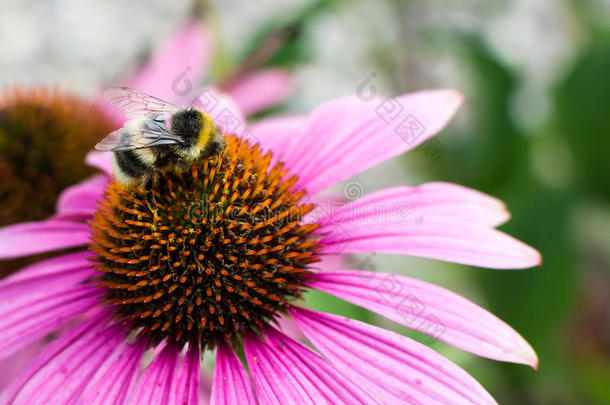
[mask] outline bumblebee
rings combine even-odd
[[[195,108],[184,108],[127,87],[110,88],[104,93],[110,103],[124,110],[128,120],[121,129],[112,132],[96,145],[96,150],[113,152],[113,172],[116,179],[126,187],[135,188],[148,193],[149,199],[151,187],[157,182],[159,173],[166,171],[184,171],[200,158],[206,158],[222,152],[226,144],[221,131],[216,125],[209,114]]]

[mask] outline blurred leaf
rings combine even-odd
[[[314,18],[321,12],[341,2],[343,0],[313,0],[296,14],[280,21],[273,21],[259,29],[253,36],[251,40],[244,48],[242,55],[238,58],[239,64],[247,71],[251,71],[263,66],[270,67],[292,67],[308,59],[306,39],[304,33],[309,21]]]
[[[311,289],[306,293],[304,306],[308,308],[323,312],[327,312],[366,322],[371,319],[371,315],[367,310],[328,294],[314,289]]]
[[[556,92],[556,129],[566,140],[570,146],[573,153],[577,174],[580,180],[581,191],[592,192],[599,197],[603,197],[606,201],[610,200],[610,53],[610,37],[604,37],[600,36],[585,49],[565,78],[559,85]]]
[[[510,180],[510,175],[516,171],[517,167],[524,164],[526,153],[526,141],[512,121],[509,113],[511,98],[517,84],[517,79],[511,71],[499,61],[486,45],[478,38],[470,36],[458,36],[456,49],[467,70],[473,86],[466,94],[466,107],[473,116],[468,132],[460,136],[451,137],[450,152],[440,159],[436,167],[461,183],[489,191],[498,189],[506,185]]]

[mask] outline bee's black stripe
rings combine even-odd
[[[121,151],[115,152],[116,156],[117,163],[122,172],[128,176],[134,178],[140,178],[148,173],[150,169],[146,164],[141,161],[139,157],[135,152],[131,150]]]

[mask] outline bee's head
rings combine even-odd
[[[185,141],[184,147],[188,148],[197,143],[200,133],[204,126],[204,118],[203,113],[195,109],[190,108],[176,112],[172,117],[171,122],[171,129],[172,133],[181,136]]]

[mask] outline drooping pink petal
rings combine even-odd
[[[324,234],[322,241],[324,252],[333,254],[364,253],[374,252],[417,256],[488,268],[505,269],[529,268],[541,264],[541,256],[536,250],[504,233],[477,222],[430,216],[423,216],[410,222],[383,224],[362,224],[349,221],[341,222],[337,221],[321,229]]]
[[[536,354],[528,343],[508,325],[490,313],[468,300],[446,289],[418,280],[387,273],[373,273],[354,270],[316,272],[308,284],[313,288],[323,291],[377,313],[391,320],[472,353],[493,359],[530,365],[536,369],[538,360]]]
[[[191,349],[184,361],[180,361],[180,353],[175,345],[169,344],[159,353],[138,380],[129,401],[130,404],[173,405],[193,404],[197,402],[198,396],[199,370],[199,352]]]
[[[10,356],[0,359],[0,392],[2,392],[19,373],[23,369],[36,357],[44,345],[43,340],[38,340],[31,343],[10,355]]]
[[[305,404],[373,404],[380,403],[372,396],[343,375],[324,359],[307,347],[272,328],[267,328],[264,341],[253,335],[247,336],[244,340],[246,358],[260,404],[268,405]]]
[[[62,221],[49,220],[45,221],[21,223],[0,228],[0,259],[7,259],[25,256],[57,250],[83,246],[88,243],[89,237],[89,228],[85,223],[81,223]]]
[[[291,172],[300,176],[298,186],[304,187],[313,194],[415,147],[440,131],[449,121],[463,101],[462,95],[454,90],[434,90],[408,94],[387,100],[367,100],[354,96],[350,96],[324,103],[311,112],[302,131],[296,134],[282,156]]]
[[[49,344],[20,374],[2,394],[0,398],[0,403],[23,404],[53,404],[76,403],[79,398],[100,367],[113,352],[124,337],[125,331],[123,327],[119,325],[106,326],[109,315],[105,312],[96,316]]]
[[[118,343],[113,354],[104,361],[88,384],[81,397],[79,403],[90,405],[105,405],[124,404],[135,384],[143,354],[146,349],[146,341],[140,340],[133,345],[123,342]]]
[[[294,339],[298,341],[305,341],[305,337],[302,332],[298,327],[293,320],[286,316],[281,315],[277,320],[277,327],[281,332]]]
[[[249,129],[249,137],[253,141],[250,143],[259,143],[265,151],[273,151],[274,164],[283,160],[284,153],[299,134],[306,122],[307,117],[302,115],[285,115],[273,117],[259,121],[251,125]]]
[[[0,296],[3,297],[1,301],[7,301],[10,288],[23,288],[24,291],[37,286],[40,280],[51,280],[53,276],[61,274],[74,272],[79,270],[88,269],[91,275],[96,273],[91,267],[91,263],[89,259],[92,253],[84,251],[64,255],[50,259],[40,261],[24,268],[4,279],[0,281]],[[86,276],[81,279],[79,275],[74,283],[80,282],[87,278]]]
[[[348,204],[328,207],[324,204],[309,214],[305,221],[316,220],[326,227],[331,227],[335,224],[346,222],[365,225],[406,224],[417,223],[429,218],[456,220],[467,222],[477,222],[490,226],[496,226],[506,221],[510,216],[505,206],[501,201],[472,189],[449,183],[429,183],[414,187],[397,187],[374,192]]]
[[[247,115],[257,112],[274,105],[284,100],[289,95],[292,85],[292,79],[291,75],[288,71],[281,69],[268,69],[255,72],[247,76],[239,78],[225,90],[237,103],[243,112]]]
[[[99,174],[92,177],[78,184],[65,189],[60,195],[57,201],[57,213],[54,219],[71,220],[86,220],[92,217],[98,202],[101,198],[104,190],[109,181],[109,176]]]
[[[150,404],[168,404],[169,400],[172,382],[176,372],[176,368],[179,354],[177,348],[173,345],[168,345],[159,353],[138,380],[128,403],[134,405],[143,403]]]
[[[213,385],[213,379],[211,375],[204,369],[200,370],[199,391],[198,395],[199,399],[199,405],[209,405],[211,402],[212,391]]]
[[[217,355],[215,365],[211,399],[211,405],[231,405],[235,404],[256,405],[257,402],[252,389],[251,381],[240,360],[227,343],[221,341],[217,348]]]
[[[401,335],[347,318],[298,308],[289,313],[316,348],[342,372],[347,375],[359,385],[366,387],[368,391],[376,393],[375,397],[385,404],[408,404],[412,403],[431,404],[496,404],[494,400],[476,380],[463,370],[428,347]]]
[[[97,293],[91,286],[78,285],[97,274],[88,260],[89,252],[79,252],[35,263],[0,281],[0,327],[2,331],[0,342],[0,356],[7,355],[55,330],[62,325],[98,302]]]
[[[47,276],[34,288],[21,288],[18,292],[15,286],[7,294],[8,298],[0,297],[0,329],[2,333],[0,339],[0,357],[7,356],[32,342],[42,338],[81,314],[94,307],[100,303],[100,290],[94,286],[73,284],[75,280],[68,275],[49,276],[58,280],[50,280]],[[66,285],[62,287],[61,282],[66,280]]]
[[[312,269],[327,270],[333,270],[346,268],[346,267],[350,262],[347,255],[334,255],[326,254],[321,256],[320,257],[321,261],[317,263],[311,265]]]
[[[109,178],[113,178],[112,163],[112,153],[95,151],[91,151],[86,155],[85,160],[86,164],[90,166],[98,169],[104,172]]]
[[[173,379],[170,394],[169,404],[178,405],[197,405],[199,393],[200,364],[199,351],[198,346],[189,347],[177,371],[176,378]]]
[[[211,53],[211,42],[208,34],[200,21],[195,20],[182,27],[169,38],[166,43],[159,48],[144,67],[131,77],[123,81],[121,85],[133,88],[156,97],[178,104],[183,104],[190,100],[207,67]],[[100,93],[97,103],[117,124],[122,124],[125,120],[124,113],[108,103]]]

